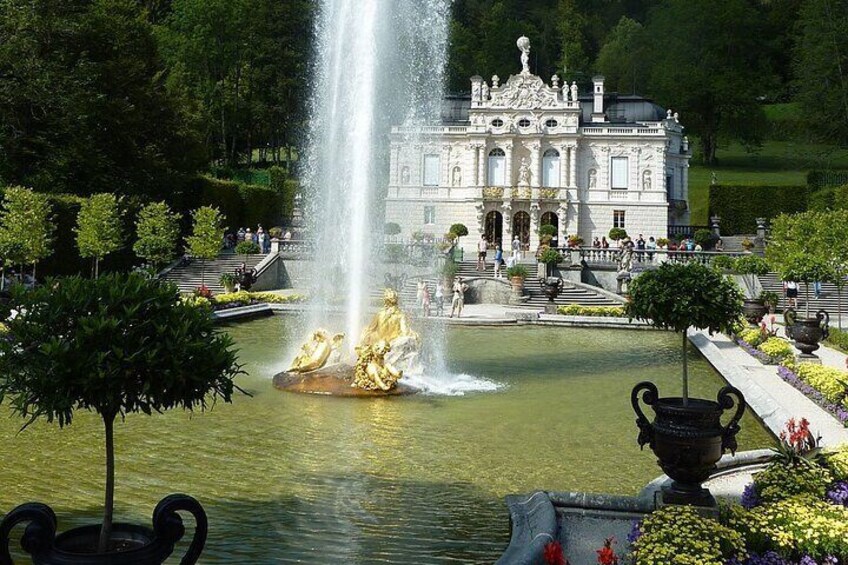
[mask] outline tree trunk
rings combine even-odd
[[[114,504],[114,480],[115,476],[114,455],[114,442],[113,431],[115,414],[103,414],[102,416],[104,421],[106,446],[106,484],[105,493],[104,516],[99,539],[98,550],[101,553],[108,551],[112,532],[112,528]]]
[[[37,262],[33,262],[33,284],[35,284],[36,280],[36,272]]]
[[[205,286],[205,260],[201,260],[201,286]]]
[[[806,312],[806,318],[809,319],[810,317],[810,307],[809,309],[810,301],[810,295],[809,282],[805,282],[805,296],[806,306],[805,304]]]
[[[683,385],[682,394],[684,407],[688,405],[689,393],[688,363],[688,358],[687,343],[688,339],[687,330],[682,331],[683,360]]]
[[[99,278],[99,258],[95,256],[94,261],[94,277],[95,279]]]
[[[842,329],[842,308],[841,304],[842,304],[841,300],[842,286],[837,284],[838,313],[837,322],[839,331],[843,330]]]
[[[701,141],[704,164],[709,165],[714,165],[716,162],[716,144],[715,135],[708,133],[701,136]]]

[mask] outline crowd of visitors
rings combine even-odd
[[[270,253],[271,247],[271,234],[263,228],[262,225],[258,225],[255,231],[248,227],[240,227],[236,232],[227,232],[224,237],[224,249],[234,249],[240,243],[246,241],[252,242],[259,246],[261,253],[266,254]],[[280,238],[284,241],[290,241],[292,238],[292,233],[290,229],[285,229]]]

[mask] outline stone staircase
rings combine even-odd
[[[838,312],[838,299],[836,286],[831,283],[822,283],[822,288],[819,300],[815,297],[812,283],[810,287],[810,308],[811,312],[823,309],[832,314]],[[783,311],[787,306],[783,284],[781,280],[776,273],[769,273],[758,278],[764,290],[776,292],[780,297],[778,311]],[[799,283],[798,310],[802,314],[806,308],[806,287],[804,283]],[[842,314],[848,314],[848,288],[844,288],[842,294]]]
[[[617,301],[599,292],[595,292],[590,289],[570,285],[566,282],[563,290],[555,301],[559,305],[576,304],[586,306],[612,306],[621,305]],[[536,271],[537,266],[536,262],[524,262],[520,263],[527,267],[529,276],[525,283],[525,291],[529,296],[528,300],[522,305],[529,308],[542,309],[549,302],[537,282]],[[476,271],[476,261],[464,261],[459,264],[457,276],[465,279],[494,277],[494,264],[488,260],[485,271]],[[416,278],[407,281],[400,293],[401,303],[408,307],[415,307],[417,303],[417,285],[420,279]],[[432,299],[437,281],[435,276],[425,277]],[[446,302],[450,300],[451,290],[446,288],[445,295]],[[502,274],[504,280],[509,282],[503,269]]]
[[[201,285],[201,271],[206,285],[214,294],[224,293],[225,289],[220,284],[219,280],[221,275],[226,272],[233,273],[244,262],[248,269],[256,267],[266,256],[262,254],[250,255],[238,255],[231,251],[225,251],[220,254],[216,260],[206,261],[204,265],[199,261],[194,261],[185,266],[177,265],[163,275],[162,279],[176,284],[183,293],[191,293]]]

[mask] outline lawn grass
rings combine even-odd
[[[731,144],[717,150],[718,166],[706,167],[698,163],[697,151],[689,171],[689,195],[691,214],[691,224],[696,225],[708,225],[708,202],[711,173],[715,171],[718,184],[744,185],[749,184],[787,185],[806,185],[806,173],[812,169],[848,169],[848,148],[832,145],[799,142],[795,141],[766,141],[756,153],[748,153],[740,144]]]

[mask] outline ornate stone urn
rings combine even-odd
[[[19,506],[7,514],[0,525],[0,565],[12,565],[9,549],[9,535],[17,524],[28,522],[20,543],[25,552],[32,556],[32,562],[37,565],[160,565],[170,556],[176,543],[182,539],[185,533],[183,522],[178,512],[184,511],[193,515],[197,526],[191,543],[180,564],[191,565],[197,562],[205,544],[208,526],[206,514],[201,505],[193,498],[187,495],[175,494],[162,499],[153,512],[153,529],[135,525],[119,523],[113,524],[112,540],[123,548],[119,551],[95,554],[100,532],[100,525],[91,525],[73,529],[56,536],[57,519],[53,509],[41,503],[30,503]]]
[[[820,348],[819,342],[829,336],[829,314],[824,310],[819,310],[814,318],[799,319],[796,310],[789,308],[784,311],[784,317],[786,324],[786,333],[795,343],[795,347],[802,352],[803,355],[812,356],[814,351]]]
[[[682,398],[675,397],[659,398],[657,386],[650,382],[641,382],[634,387],[631,394],[631,404],[636,414],[639,431],[638,442],[640,446],[649,445],[658,459],[659,465],[672,480],[671,485],[662,489],[663,502],[671,504],[687,504],[699,506],[715,506],[715,500],[707,489],[701,487],[701,483],[710,477],[718,461],[727,450],[735,453],[737,445],[735,437],[740,429],[738,423],[746,409],[746,403],[740,391],[727,385],[718,392],[717,402],[701,399],[689,399],[685,406]],[[643,402],[653,408],[655,415],[654,421],[650,422],[639,406],[640,393]],[[728,424],[722,427],[721,416],[725,410],[732,409],[735,404],[736,410]]]
[[[544,293],[548,299],[548,303],[546,306],[546,313],[552,314],[556,313],[556,307],[555,300],[563,289],[564,285],[564,280],[560,277],[543,277],[539,279],[540,286]]]
[[[743,303],[743,314],[748,322],[753,325],[759,325],[765,315],[767,315],[769,310],[762,299],[745,299]]]

